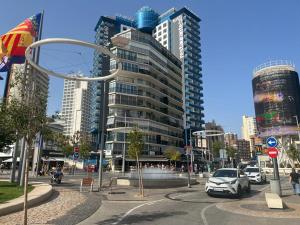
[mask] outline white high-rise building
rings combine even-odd
[[[65,122],[64,134],[68,136],[74,135],[74,133],[78,131],[88,133],[86,132],[90,132],[90,87],[87,81],[83,81],[65,80],[64,83],[64,89],[62,107],[62,118]]]
[[[241,130],[242,134],[242,139],[244,139],[248,141],[250,141],[251,137],[257,135],[257,130],[255,117],[252,117],[243,115],[242,118],[242,126]]]

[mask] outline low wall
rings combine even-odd
[[[177,187],[186,186],[187,184],[187,179],[182,178],[179,178],[175,179],[143,179],[143,186],[146,188],[166,188]],[[117,181],[117,185],[126,186],[131,186],[138,187],[139,185],[139,181],[138,179],[118,178]],[[191,178],[191,184],[195,184],[196,183],[196,179]]]

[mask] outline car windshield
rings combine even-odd
[[[237,177],[237,171],[235,170],[217,170],[213,175],[213,177]]]
[[[259,172],[259,168],[247,168],[246,167],[245,172]]]

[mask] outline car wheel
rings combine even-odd
[[[249,193],[251,192],[251,185],[249,181],[248,184],[248,185],[246,189],[246,192]]]

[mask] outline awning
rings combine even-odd
[[[42,157],[41,160],[44,161],[64,161],[64,159],[63,158],[59,158],[47,157],[49,158]]]
[[[12,158],[8,159],[3,161],[5,163],[12,163]],[[20,160],[20,157],[17,157],[17,162],[21,161]]]
[[[142,162],[166,162],[170,161],[166,158],[158,157],[151,157],[147,158],[140,158],[139,161]],[[130,162],[137,161],[134,159],[130,159],[126,158],[126,161]]]
[[[0,158],[5,158],[12,157],[12,153],[10,152],[8,153],[0,152]]]

